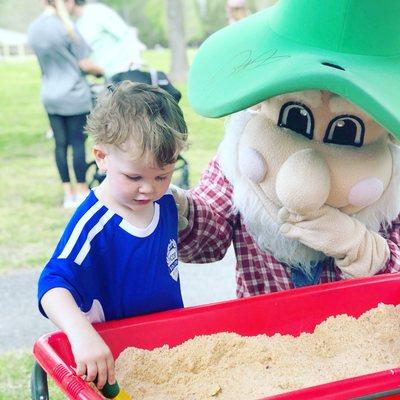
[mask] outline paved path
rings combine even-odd
[[[55,329],[53,324],[39,314],[36,299],[36,285],[40,270],[25,270],[0,276],[0,303],[2,311],[2,317],[0,321],[0,353],[18,349],[30,349],[37,338],[46,333]],[[235,298],[235,258],[231,247],[224,259],[220,262],[209,264],[187,264],[181,263],[180,272],[183,299],[186,306],[210,303]]]

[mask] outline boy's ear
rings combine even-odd
[[[94,145],[92,151],[97,165],[99,169],[105,172],[107,171],[107,163],[106,158],[107,152],[105,148],[101,145]]]

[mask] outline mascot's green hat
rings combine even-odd
[[[189,100],[196,111],[207,117],[220,117],[246,108],[274,96],[289,92],[315,89],[328,90],[344,97],[360,107],[388,130],[400,138],[400,0],[280,0],[275,6],[248,17],[215,33],[205,41],[197,53],[189,75]]]

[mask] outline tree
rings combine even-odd
[[[117,11],[129,25],[135,26],[138,30],[139,34],[139,39],[150,48],[152,48],[156,45],[161,45],[166,47],[168,43],[167,38],[166,19],[165,15],[166,11],[163,3],[158,0],[103,0],[102,2],[108,5]]]
[[[183,82],[187,80],[188,66],[188,61],[186,49],[186,44],[184,32],[183,15],[183,9],[181,0],[166,0],[168,28],[168,37],[169,47],[171,51],[171,70],[169,76],[172,81],[177,82]]]
[[[26,32],[27,29],[30,22],[35,18],[42,12],[43,8],[39,1],[25,0],[18,0],[18,2],[10,0],[0,0],[0,27],[6,29],[13,30],[21,32]]]

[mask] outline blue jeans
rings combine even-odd
[[[323,266],[323,262],[321,261],[311,268],[310,274],[306,274],[303,270],[297,267],[291,267],[291,279],[293,284],[295,288],[317,284],[319,282],[322,271]]]
[[[84,126],[86,122],[87,113],[69,116],[64,116],[53,114],[48,114],[49,120],[54,134],[55,144],[55,156],[57,168],[61,179],[64,184],[70,182],[70,177],[67,160],[67,153],[68,147],[72,147],[73,157],[73,167],[77,182],[83,184],[86,180],[86,170],[87,168],[85,156],[85,143],[86,135],[84,132]]]

